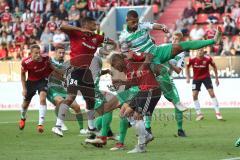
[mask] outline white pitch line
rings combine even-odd
[[[240,157],[236,157],[234,158],[222,159],[223,160],[240,160]]]

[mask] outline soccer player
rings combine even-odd
[[[173,58],[178,54],[179,54],[184,51],[191,50],[199,49],[206,46],[215,44],[220,42],[221,38],[221,32],[219,26],[214,38],[214,39],[203,40],[193,41],[184,41],[177,43],[171,44],[167,44],[163,46],[158,46],[154,44],[150,36],[149,30],[161,30],[167,33],[168,31],[165,25],[161,24],[145,22],[146,23],[139,23],[139,19],[137,11],[131,10],[127,13],[126,21],[127,23],[127,27],[122,31],[120,35],[119,40],[121,47],[122,52],[130,50],[137,54],[144,52],[142,53],[149,53],[153,55],[152,62],[150,63],[158,64],[162,64],[168,61]]]
[[[46,100],[48,86],[47,85],[48,81],[48,77],[53,70],[53,67],[52,67],[48,57],[42,57],[40,53],[40,47],[37,45],[32,45],[31,48],[31,52],[30,56],[25,59],[22,60],[21,79],[23,89],[22,93],[24,97],[24,99],[22,105],[21,115],[21,119],[19,123],[19,130],[23,130],[25,126],[26,115],[27,111],[32,98],[35,94],[37,90],[39,95],[40,100],[39,111],[39,122],[37,128],[38,132],[41,133],[44,131],[43,125],[47,109]],[[26,81],[26,74],[28,74],[27,79]]]
[[[102,36],[93,33],[96,29],[96,21],[89,17],[85,17],[82,22],[82,28],[75,27],[67,25],[63,25],[59,28],[68,35],[70,40],[70,46],[71,50],[70,57],[70,62],[71,68],[70,66],[67,72],[67,92],[68,94],[65,100],[60,104],[58,116],[56,123],[56,126],[52,128],[52,132],[56,134],[62,138],[63,134],[61,128],[61,124],[64,119],[66,111],[71,104],[72,104],[76,97],[78,91],[82,92],[88,110],[93,110],[95,103],[95,89],[91,71],[90,71],[89,67],[97,49],[105,40],[109,43],[113,43],[112,41],[108,41]],[[91,129],[94,130],[94,114],[87,119],[92,120],[92,124]]]
[[[49,78],[47,95],[47,99],[56,106],[56,109],[54,110],[58,111],[59,107],[59,106],[66,97],[67,96],[67,92],[64,86],[63,85],[63,81],[64,81],[62,77],[59,77],[54,74],[51,74]],[[65,53],[65,49],[64,46],[58,45],[56,48],[54,57],[52,58],[51,59],[51,63],[57,68],[62,70],[66,69],[66,65],[64,62]],[[75,101],[71,104],[71,108],[75,111],[76,115],[76,119],[79,125],[80,129],[80,133],[82,133],[84,131],[83,126],[83,118],[81,114],[80,106],[78,105],[76,101]],[[61,128],[63,131],[68,129],[66,127],[62,122]]]
[[[180,102],[178,91],[174,83],[173,79],[171,75],[173,70],[174,71],[179,74],[182,70],[184,66],[184,53],[179,54],[169,61],[164,63],[164,64],[157,66],[161,68],[155,72],[157,76],[156,78],[160,85],[160,88],[163,93],[164,97],[169,101],[172,102],[175,107],[175,118],[177,122],[178,132],[177,130],[177,135],[181,137],[186,137],[186,135],[184,131],[182,126],[183,124],[183,112],[178,109],[179,108],[184,108],[188,109]],[[173,33],[172,42],[174,44],[179,43],[181,40],[183,36],[181,32],[177,31]],[[151,131],[151,126],[150,128],[151,121],[151,117],[145,117],[146,130],[147,129],[150,133]]]
[[[204,49],[199,49],[197,55],[195,58],[189,58],[189,61],[186,67],[186,75],[187,83],[190,83],[190,68],[192,65],[193,71],[193,72],[192,93],[194,102],[196,113],[197,114],[196,121],[200,121],[200,120],[204,119],[204,117],[202,113],[200,108],[200,104],[198,100],[198,95],[201,88],[202,83],[203,83],[207,90],[212,100],[214,109],[215,109],[216,117],[218,120],[222,120],[223,118],[220,112],[219,107],[218,101],[216,97],[214,92],[209,70],[209,66],[210,64],[213,68],[215,76],[215,82],[217,86],[219,85],[219,81],[218,76],[217,67],[213,60],[209,55],[205,55],[205,53]]]

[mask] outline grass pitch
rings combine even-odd
[[[153,119],[152,128],[155,138],[147,147],[148,152],[140,154],[127,154],[127,151],[133,148],[136,143],[136,137],[133,129],[129,129],[126,141],[127,150],[118,151],[109,151],[110,148],[114,146],[115,142],[113,141],[108,141],[108,144],[103,148],[96,148],[93,146],[84,144],[85,136],[79,136],[79,130],[76,122],[65,122],[69,129],[69,131],[65,132],[64,137],[60,138],[50,132],[55,123],[55,116],[52,111],[48,111],[45,126],[45,132],[42,134],[37,133],[36,128],[38,117],[38,111],[29,111],[24,131],[20,131],[18,128],[19,112],[15,111],[0,111],[0,160],[82,160],[86,159],[91,160],[134,160],[132,159],[142,160],[216,160],[240,157],[240,148],[234,147],[234,142],[240,135],[240,109],[222,109],[222,114],[226,121],[216,121],[213,109],[207,109],[203,110],[205,117],[204,121],[196,122],[195,119],[195,114],[192,109],[192,112],[185,113],[184,124],[184,129],[188,137],[184,138],[176,137],[176,123],[172,117],[173,109],[165,109],[161,110],[156,110]],[[112,129],[116,133],[118,132],[119,120],[117,111],[116,113],[115,111],[112,125]]]

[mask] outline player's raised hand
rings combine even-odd
[[[166,33],[169,33],[169,31],[166,25],[162,25],[161,28],[162,26],[161,30]]]
[[[216,86],[219,86],[219,79],[216,79],[215,82]]]

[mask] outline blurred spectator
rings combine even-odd
[[[81,24],[78,23],[80,18],[80,11],[76,9],[76,6],[74,5],[72,5],[70,10],[68,14],[69,25],[70,24],[74,26],[78,26]]]
[[[7,7],[6,5],[5,10],[1,15],[1,22],[4,23],[10,23],[12,20],[12,14],[10,13],[10,9],[8,5]]]
[[[240,55],[240,36],[239,34],[234,42],[233,47],[233,54],[236,55]]]
[[[58,8],[55,14],[56,17],[60,20],[67,20],[68,18],[68,13],[65,9],[63,4],[62,3],[59,7],[59,10]]]
[[[210,24],[209,22],[208,27],[205,31],[205,37],[206,39],[210,39],[214,38],[215,32],[216,34],[216,30],[211,22]]]
[[[0,44],[0,60],[5,60],[7,57],[7,52],[5,48],[4,48],[2,44]]]
[[[6,6],[9,6],[6,0],[1,0],[0,3],[0,13],[4,12]]]
[[[24,0],[18,0],[18,6],[20,11],[22,12],[26,9],[25,8]]]
[[[226,14],[227,13],[231,13],[232,9],[234,6],[236,2],[235,0],[227,0],[227,3],[225,9]]]
[[[193,23],[195,19],[196,12],[195,9],[194,10],[191,0],[190,2],[189,0],[188,5],[184,10],[183,13],[182,17],[183,15],[183,23],[186,24],[193,24]]]
[[[41,28],[43,24],[42,25],[43,21],[43,20],[40,14],[38,13],[36,13],[34,17],[34,18],[33,22],[38,29],[40,29]]]
[[[12,29],[13,34],[14,34],[19,31],[20,31],[24,30],[21,28],[23,27],[20,20],[20,17],[17,17],[16,16],[15,21],[12,26],[13,26]]]
[[[99,12],[97,7],[97,3],[96,0],[88,0],[88,11],[87,16],[91,17],[95,19],[97,19],[99,16]]]
[[[68,13],[70,11],[71,7],[71,6],[75,4],[75,1],[73,0],[68,0],[64,1],[64,6]]]
[[[54,32],[55,31],[57,27],[57,23],[55,21],[55,17],[53,16],[51,16],[49,21],[47,22],[46,27],[48,27],[48,28],[50,32]]]
[[[4,47],[8,49],[9,45],[12,41],[12,37],[10,36],[8,36],[7,32],[3,31],[1,34],[0,39],[0,44]]]
[[[60,44],[63,44],[66,40],[66,35],[59,29],[57,29],[54,34],[53,37],[53,45],[54,47]]]
[[[34,28],[35,28],[35,26],[31,18],[30,17],[27,21],[27,22],[24,23],[24,30],[23,28],[25,36],[28,37],[32,36]]]
[[[29,19],[34,18],[34,14],[29,11],[31,10],[27,9],[26,10],[23,14],[22,17],[22,21],[24,21],[24,22],[28,20]]]
[[[236,30],[237,31],[235,23],[233,19],[231,19],[231,18],[228,14],[225,18],[224,16],[224,26],[223,24],[224,28],[224,34],[227,35],[232,35],[236,34]]]
[[[53,15],[54,8],[54,4],[52,0],[47,0],[46,5],[45,3],[45,8],[44,15],[47,20],[49,19],[51,15]]]
[[[197,12],[198,13],[212,13],[213,11],[213,4],[211,0],[196,0],[195,3],[195,5],[198,5]]]
[[[186,23],[184,23],[184,21],[183,16],[182,18],[177,20],[176,23],[176,30],[180,31],[184,34],[182,35],[186,35],[188,32],[188,28]]]
[[[190,39],[193,40],[200,40],[204,38],[205,33],[202,27],[201,26],[196,24],[195,26],[194,24],[194,28],[190,31]]]
[[[239,5],[240,5],[239,3],[236,3],[234,8],[232,10],[232,16],[231,16],[233,20],[237,21],[236,20],[240,17],[240,9]]]
[[[18,17],[22,17],[23,13],[20,11],[19,7],[15,7],[15,9],[13,15],[14,18]]]
[[[37,13],[42,13],[44,9],[43,6],[43,1],[41,0],[33,0],[31,3],[31,4],[30,8],[32,12]]]
[[[26,40],[26,36],[25,38],[24,34],[21,34],[23,33],[19,30],[18,30],[15,35],[14,42],[15,42],[15,46],[19,48],[23,49],[24,44],[25,46]]]
[[[213,0],[213,7],[214,11],[220,13],[220,14],[224,13],[225,9],[225,5],[224,7],[225,1],[223,0]]]
[[[76,6],[76,7],[80,12],[80,17],[86,17],[87,11],[87,0],[76,0],[76,4],[75,2]]]
[[[223,48],[221,54],[223,56],[229,56],[233,54],[232,52],[233,44],[230,38],[229,37],[225,37],[223,40]]]
[[[45,28],[42,34],[41,35],[40,39],[45,51],[48,52],[49,50],[49,46],[50,48],[53,38],[53,33],[50,32],[48,27],[45,27]]]

